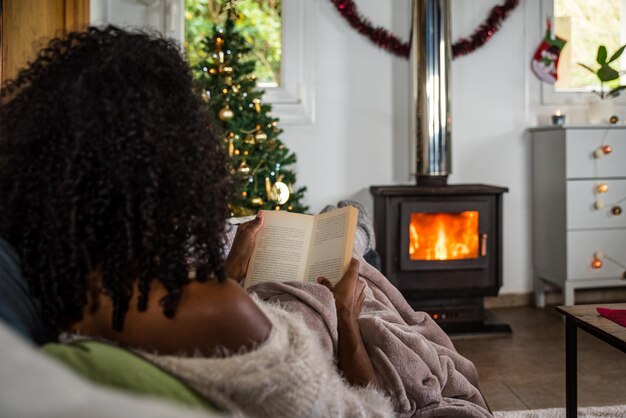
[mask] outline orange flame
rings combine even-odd
[[[411,260],[445,260],[477,258],[479,253],[478,216],[478,211],[468,211],[457,213],[412,213],[409,229],[410,240],[409,247],[409,255]]]

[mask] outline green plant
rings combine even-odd
[[[614,87],[609,86],[610,90],[605,93],[605,84],[619,79],[620,75],[620,71],[612,68],[610,64],[618,59],[622,54],[626,48],[626,44],[622,46],[607,60],[608,54],[606,47],[602,45],[599,46],[596,60],[600,67],[600,68],[596,70],[582,63],[577,63],[581,66],[597,76],[601,84],[600,92],[594,91],[602,100],[610,98],[616,97],[620,94],[622,90],[626,89],[626,85],[620,85],[618,80],[616,84],[618,85]]]

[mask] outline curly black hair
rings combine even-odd
[[[193,91],[191,73],[175,44],[161,37],[139,32],[129,32],[110,26],[103,29],[92,28],[50,41],[33,62],[0,90],[0,236],[16,247],[32,295],[41,302],[44,315],[59,328],[80,319],[87,302],[89,273],[96,271],[102,274],[102,291],[113,299],[113,328],[121,331],[135,282],[140,290],[138,310],[146,310],[150,281],[159,281],[168,291],[161,303],[165,316],[174,315],[183,288],[188,282],[189,259],[195,260],[196,280],[225,279],[223,246],[227,212],[226,198],[231,184],[224,153],[211,131],[206,105]]]

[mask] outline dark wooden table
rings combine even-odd
[[[626,328],[614,322],[599,315],[597,311],[598,306],[613,309],[626,309],[626,303],[620,303],[618,304],[583,305],[573,306],[559,306],[555,309],[565,317],[566,337],[566,418],[577,418],[577,328],[580,328],[603,341],[626,353]]]

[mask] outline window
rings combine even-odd
[[[282,38],[281,30],[282,24],[281,12],[282,12],[281,0],[241,0],[236,3],[238,16],[237,23],[243,36],[252,48],[248,58],[256,62],[255,74],[257,78],[257,85],[262,88],[278,87],[280,83],[281,69]],[[185,48],[190,64],[194,67],[204,56],[202,40],[211,35],[213,28],[225,21],[227,9],[220,0],[186,0],[185,27]]]
[[[555,32],[558,37],[568,40],[560,56],[558,71],[559,78],[555,86],[555,92],[590,91],[599,88],[597,77],[577,64],[582,63],[593,68],[597,67],[596,56],[599,45],[605,45],[609,52],[609,56],[621,46],[626,38],[624,28],[624,0],[604,0],[600,1],[586,0],[553,0],[555,28]],[[619,85],[619,80],[615,80],[615,84]]]
[[[541,105],[587,105],[595,96],[590,92],[601,89],[597,77],[577,64],[581,63],[597,69],[596,56],[599,45],[605,45],[610,55],[626,42],[626,0],[541,0],[541,13],[537,22],[541,26],[535,26],[535,22],[529,23],[530,27],[537,28],[536,35],[532,37],[532,43],[535,47],[539,39],[544,37],[546,16],[554,16],[555,34],[568,42],[561,52],[558,65],[558,81],[554,85],[540,83]],[[626,69],[626,58],[622,57],[613,66],[618,69]],[[614,101],[626,105],[626,95],[621,95]],[[626,77],[622,76],[622,84],[626,83]],[[616,80],[616,85],[620,82]]]
[[[273,105],[273,116],[280,118],[282,124],[309,123],[314,122],[314,84],[313,40],[312,23],[314,18],[311,9],[310,0],[240,0],[236,2],[240,21],[254,48],[252,58],[257,61],[256,74],[258,81],[257,85],[265,90],[264,101]],[[185,0],[185,44],[191,65],[199,59],[199,42],[211,29],[215,23],[223,20],[220,14],[224,12],[221,0]]]

